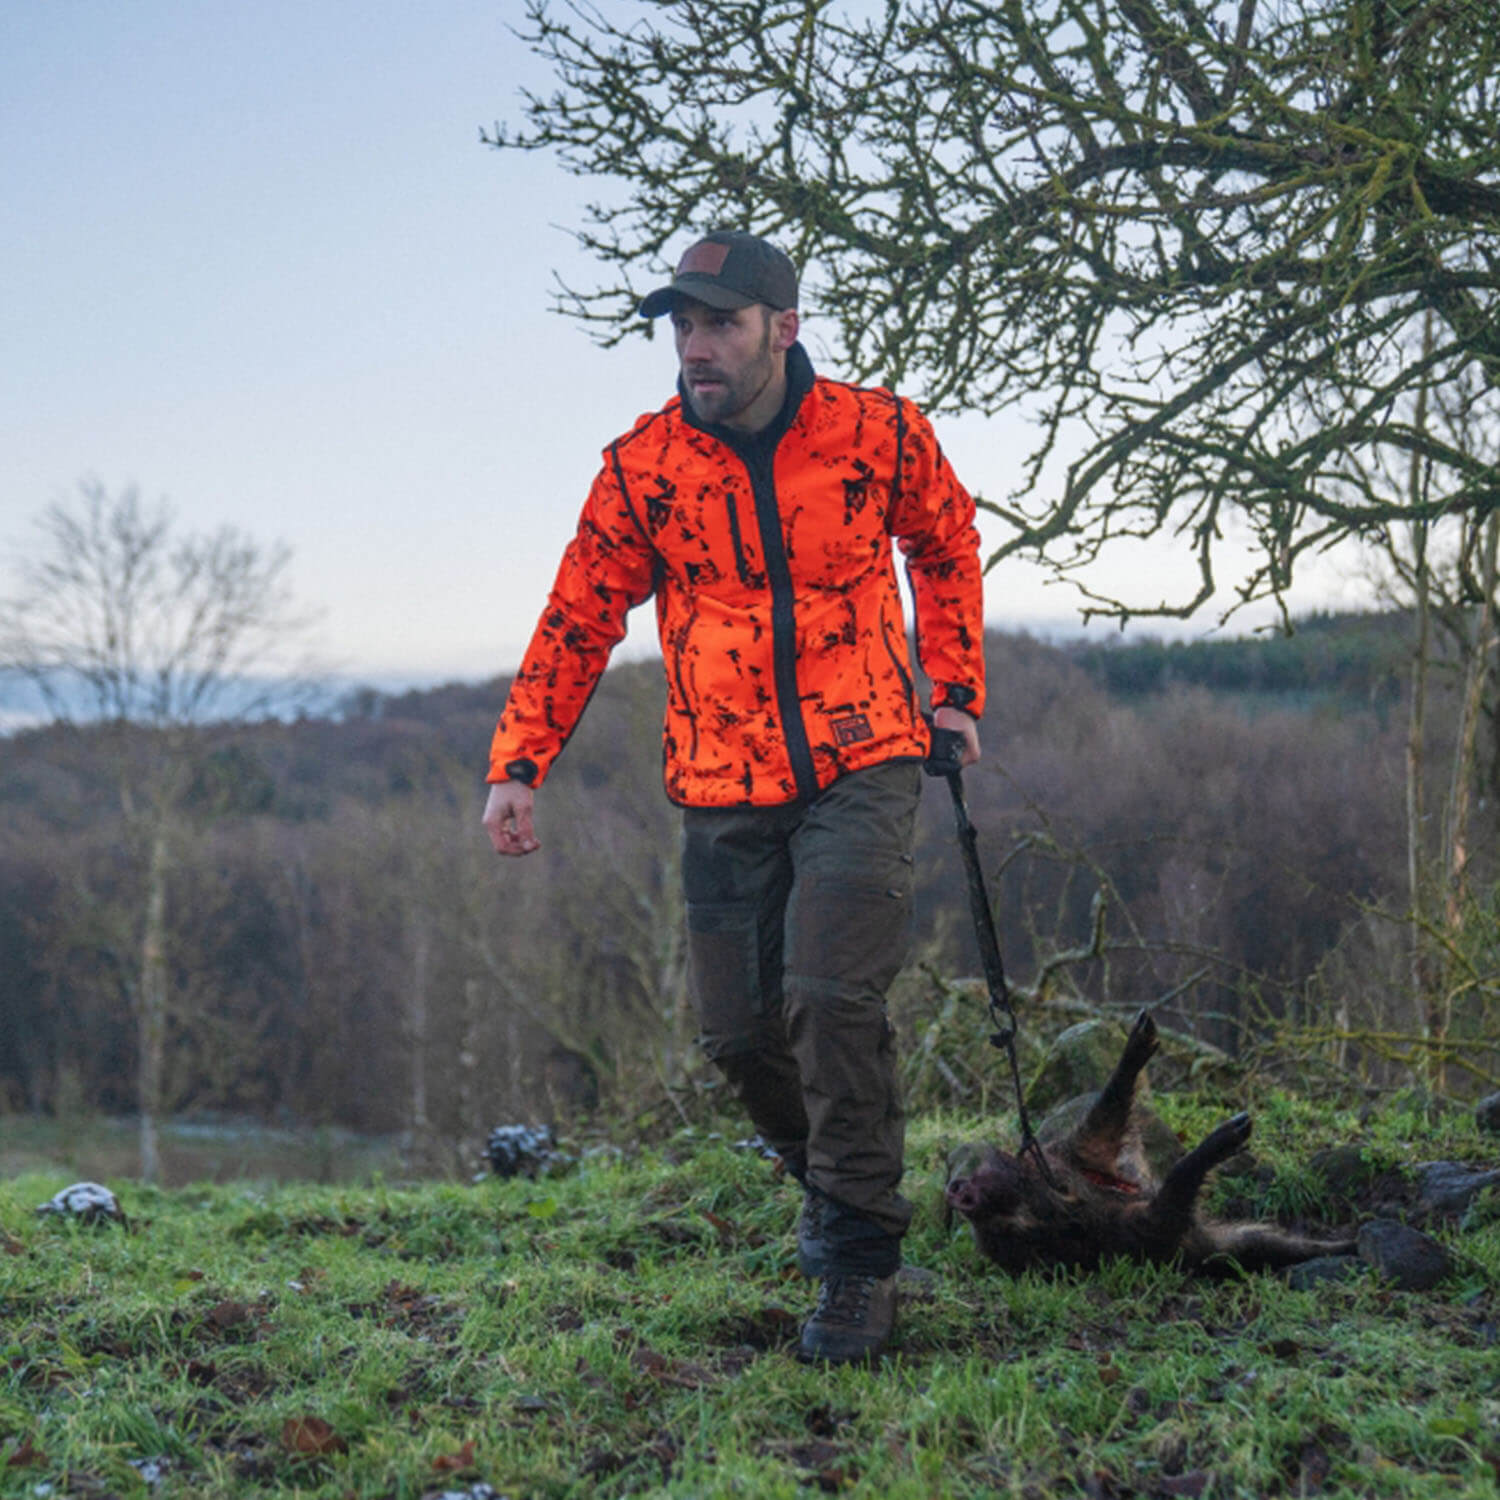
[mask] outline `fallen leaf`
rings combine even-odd
[[[696,1388],[712,1377],[704,1367],[687,1361],[678,1361],[669,1359],[653,1349],[643,1345],[636,1349],[630,1357],[631,1366],[639,1372],[665,1384],[686,1388]]]
[[[283,1447],[296,1456],[307,1458],[322,1457],[346,1451],[348,1443],[325,1420],[314,1415],[288,1418],[282,1429],[281,1440]]]
[[[432,1462],[432,1469],[442,1472],[453,1472],[471,1469],[475,1466],[474,1440],[466,1440],[457,1453],[437,1456]]]
[[[47,1459],[44,1453],[35,1448],[30,1438],[25,1438],[7,1459],[7,1467],[21,1467],[47,1464]]]
[[[242,1302],[226,1299],[215,1305],[207,1315],[207,1321],[222,1332],[242,1326],[251,1321],[252,1312],[249,1306]]]
[[[305,1294],[320,1282],[326,1279],[327,1274],[324,1269],[313,1267],[300,1269],[295,1277],[287,1282],[288,1288]]]

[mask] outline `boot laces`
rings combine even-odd
[[[859,1326],[864,1323],[875,1284],[876,1277],[854,1275],[826,1278],[821,1284],[814,1317],[818,1322]]]

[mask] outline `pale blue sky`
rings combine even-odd
[[[0,18],[0,544],[25,542],[28,519],[87,475],[169,499],[192,529],[227,523],[292,545],[299,596],[324,610],[323,653],[352,673],[475,678],[515,667],[605,441],[670,394],[675,372],[666,342],[602,351],[547,306],[555,272],[588,279],[565,226],[581,223],[581,202],[596,193],[547,159],[482,148],[479,128],[516,115],[518,86],[548,80],[507,26],[521,14],[516,0],[5,0]],[[940,424],[940,434],[970,487],[1003,495],[1028,438],[1013,425],[975,420]],[[1019,562],[990,577],[990,617],[1047,629],[1069,619],[1073,602]],[[641,617],[631,643],[649,643],[649,618]]]

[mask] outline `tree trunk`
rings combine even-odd
[[[1410,713],[1406,749],[1407,858],[1410,913],[1410,964],[1411,1000],[1425,1040],[1432,1041],[1433,1011],[1442,985],[1434,947],[1437,893],[1428,841],[1425,778],[1428,692],[1432,660],[1432,583],[1429,548],[1431,529],[1426,517],[1411,522],[1412,574],[1415,610],[1415,635]],[[1408,473],[1408,504],[1416,512],[1427,492],[1429,467],[1420,454],[1413,451]],[[1427,433],[1430,389],[1425,381],[1417,390],[1413,423],[1418,433]],[[1434,318],[1429,310],[1423,325],[1423,355],[1431,355]],[[1421,1066],[1430,1087],[1434,1082],[1434,1053],[1424,1049]],[[1397,550],[1393,536],[1390,544],[1393,557]]]
[[[155,1184],[159,1179],[158,1119],[161,1105],[168,998],[166,948],[167,877],[170,859],[167,823],[159,818],[152,833],[149,859],[139,994],[139,1044],[138,1089],[140,1128],[140,1174],[143,1181]]]
[[[412,982],[408,1003],[407,1040],[410,1058],[410,1118],[407,1159],[407,1169],[420,1173],[429,1167],[430,1125],[428,1113],[427,1070],[427,1048],[429,1013],[428,983],[429,975],[429,937],[423,927],[417,932],[414,947]]]
[[[1497,550],[1500,546],[1500,513],[1492,512],[1485,522],[1481,575],[1482,596],[1466,661],[1463,699],[1454,754],[1444,846],[1445,908],[1444,925],[1450,944],[1461,938],[1468,898],[1469,830],[1481,708],[1495,635],[1494,600],[1497,577]],[[1429,1009],[1431,1039],[1441,1050],[1451,1025],[1453,984],[1446,984]],[[1436,1083],[1440,1090],[1446,1086],[1446,1066],[1439,1057]]]
[[[466,1177],[482,1166],[485,1137],[478,1073],[481,1033],[483,987],[479,980],[471,978],[464,982],[458,1062],[459,1117],[459,1138],[456,1151],[458,1170]]]
[[[1416,617],[1410,712],[1406,749],[1406,792],[1407,858],[1410,917],[1410,974],[1413,1003],[1425,1024],[1435,977],[1431,974],[1429,909],[1431,884],[1426,844],[1425,747],[1428,685],[1431,657],[1430,581],[1427,564],[1427,527],[1423,521],[1412,525]]]

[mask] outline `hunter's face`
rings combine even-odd
[[[779,411],[786,350],[795,336],[795,313],[779,313],[760,305],[732,310],[717,309],[684,298],[673,311],[672,318],[684,389],[697,417],[703,422],[757,430]],[[786,337],[787,319],[791,319],[792,337]]]

